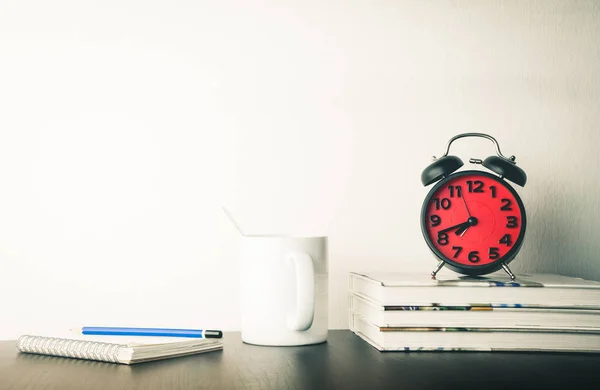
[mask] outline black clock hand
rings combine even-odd
[[[467,221],[445,229],[438,231],[438,235],[448,232],[448,231],[457,230],[458,234],[462,234],[468,227],[477,225],[478,221],[476,217],[470,217]]]
[[[462,236],[471,225],[468,226],[464,226],[459,229],[458,228],[455,232],[456,235]],[[464,194],[460,194],[462,195],[461,197],[465,206],[465,208],[470,219],[472,218],[465,199]]]
[[[464,195],[460,194],[462,195],[461,197],[462,199],[468,214],[469,218],[471,218],[471,215],[465,200]]]
[[[461,227],[462,228],[456,230],[455,233],[456,235],[461,236],[463,235],[470,226],[465,226]]]
[[[437,232],[438,235],[457,229],[467,229],[465,228],[470,226],[470,225],[469,221],[467,221],[444,229]]]

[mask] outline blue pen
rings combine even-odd
[[[183,329],[155,328],[139,328],[117,327],[90,327],[86,326],[81,328],[81,333],[85,335],[102,335],[137,336],[151,336],[174,337],[203,338],[222,338],[222,331],[216,330],[205,330]]]

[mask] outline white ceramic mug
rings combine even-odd
[[[243,236],[240,263],[242,340],[247,343],[260,345],[281,346],[316,344],[327,340],[328,330],[328,258],[327,237],[304,237],[270,236]]]

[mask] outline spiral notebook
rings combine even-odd
[[[19,352],[80,359],[84,359],[123,364],[131,364],[221,350],[223,346],[221,339],[161,337],[89,336],[85,335],[77,336],[71,335],[67,337],[53,337],[34,335],[23,335],[17,341],[17,348]]]

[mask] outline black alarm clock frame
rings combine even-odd
[[[499,145],[494,137],[483,133],[463,133],[452,137],[448,142],[445,153],[439,158],[433,157],[433,162],[421,173],[421,182],[425,186],[438,182],[428,193],[423,203],[420,220],[423,235],[427,244],[439,261],[431,276],[435,279],[437,273],[445,266],[453,271],[467,275],[483,275],[503,269],[513,281],[515,276],[508,267],[521,248],[526,228],[526,216],[524,207],[520,197],[507,181],[524,186],[527,180],[525,172],[517,166],[515,156],[506,157],[501,153]],[[510,234],[505,234],[500,240],[485,238],[495,246],[489,248],[489,258],[482,258],[484,247],[475,247],[478,251],[465,252],[458,258],[454,255],[461,252],[449,254],[448,245],[452,239],[452,249],[462,249],[463,244],[468,242],[462,238],[468,229],[477,230],[476,225],[483,226],[482,222],[469,212],[466,199],[467,192],[470,197],[471,208],[481,205],[487,210],[492,207],[496,209],[499,200],[506,202],[514,201],[516,208],[516,216],[507,217],[510,224],[505,225],[512,230],[499,226],[492,214],[493,222],[487,222],[488,227],[492,225],[491,230],[503,233],[518,230],[518,237],[514,240]],[[469,158],[469,163],[481,165],[495,174],[479,170],[455,172],[464,165],[460,158],[449,154],[451,144],[458,139],[468,137],[481,137],[494,142],[497,156],[488,156],[485,160]],[[441,226],[440,212],[450,209],[450,196],[462,207],[463,202],[469,217],[465,221],[449,227]],[[491,196],[482,197],[483,191],[473,187],[473,179],[469,184],[465,179],[480,178],[479,184],[485,183],[492,191]],[[500,189],[506,195],[507,199],[493,199]],[[434,205],[439,212],[431,216]],[[448,197],[440,200],[439,194],[444,194]],[[504,253],[500,255],[498,247],[504,248]],[[465,188],[459,186],[447,185],[461,183]],[[498,214],[500,218],[508,214]],[[463,216],[466,211],[459,211]],[[499,210],[515,210],[502,208]]]

